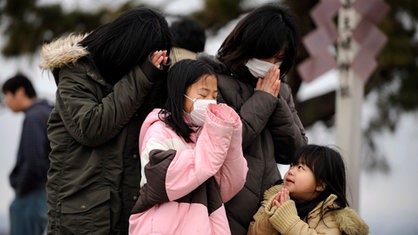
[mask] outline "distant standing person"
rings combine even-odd
[[[47,179],[47,172],[49,168],[49,163],[48,156],[50,152],[50,145],[47,136],[47,123],[52,107],[44,100],[37,99],[37,95],[32,83],[24,74],[17,74],[5,82],[2,87],[5,103],[13,112],[24,112],[24,118],[17,157],[16,163],[9,177],[11,185],[15,193],[15,197],[10,207],[10,235],[40,235],[44,233],[47,222],[47,196],[45,186]]]
[[[48,134],[52,149],[50,156],[51,166],[48,176],[47,188],[48,192],[48,234],[113,234],[128,234],[128,221],[131,210],[139,195],[138,187],[141,177],[138,144],[139,129],[144,119],[153,108],[162,106],[166,96],[166,73],[169,66],[168,53],[171,48],[171,37],[167,21],[159,12],[146,8],[137,8],[124,12],[112,21],[99,27],[87,35],[71,35],[59,39],[43,46],[41,53],[43,60],[41,67],[51,71],[57,84],[56,104],[48,124]]]
[[[182,59],[196,59],[197,53],[203,52],[205,48],[206,38],[205,29],[200,23],[193,19],[185,17],[183,17],[171,23],[170,30],[172,35],[173,43],[173,47],[170,56],[173,65],[178,61]]]
[[[281,177],[276,163],[285,164],[291,163],[295,150],[307,144],[307,139],[304,128],[298,116],[289,85],[285,82],[284,77],[294,64],[297,44],[296,29],[289,11],[277,4],[269,4],[260,7],[251,12],[238,22],[236,26],[221,45],[215,58],[199,53],[198,58],[210,63],[218,74],[218,102],[228,104],[239,114],[243,123],[243,135],[242,146],[249,168],[245,187],[235,197],[225,204],[232,234],[245,234],[253,215],[259,207],[262,200],[264,191],[274,185]]]

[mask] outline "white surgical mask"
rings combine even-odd
[[[274,64],[266,61],[261,60],[254,58],[251,59],[250,58],[246,64],[246,66],[249,70],[251,74],[255,77],[265,77],[267,73],[270,68],[276,65],[276,66],[280,67],[282,61],[280,61]]]
[[[205,121],[205,112],[209,104],[215,104],[217,103],[216,100],[198,99],[192,99],[186,95],[183,95],[187,98],[193,102],[193,109],[190,114],[190,118],[193,125],[198,126],[203,126],[203,125]]]

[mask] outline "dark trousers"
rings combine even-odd
[[[45,190],[41,190],[32,192],[24,196],[16,196],[10,206],[10,235],[40,235],[44,234],[47,222],[47,195]]]

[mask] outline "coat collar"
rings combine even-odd
[[[40,52],[42,60],[43,60],[40,65],[40,69],[54,71],[52,70],[60,69],[66,66],[69,66],[81,61],[81,58],[85,57],[89,54],[88,50],[84,47],[79,44],[88,34],[77,35],[71,34],[66,37],[62,37],[42,46],[41,52]],[[89,77],[104,86],[110,86],[97,71],[85,60],[85,62],[79,64]],[[58,78],[55,78],[57,85],[58,83]]]
[[[42,46],[40,54],[43,61],[42,61],[40,65],[41,69],[46,70],[52,70],[57,68],[61,68],[67,65],[72,64],[76,62],[81,58],[89,54],[86,48],[79,44],[88,34],[81,35],[77,35],[71,34],[69,36],[60,38],[56,40]]]

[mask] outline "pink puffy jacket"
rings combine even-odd
[[[129,221],[130,225],[129,234],[200,234],[231,234],[227,219],[224,204],[240,191],[244,185],[248,168],[242,150],[242,124],[239,117],[233,109],[224,104],[209,105],[206,114],[206,121],[202,128],[191,135],[192,143],[187,143],[158,118],[159,109],[155,110],[148,115],[142,126],[139,143],[141,156],[142,174],[140,196],[134,207]]]

